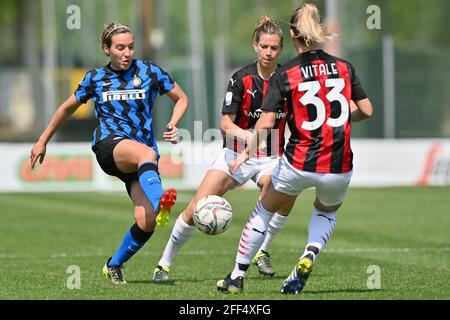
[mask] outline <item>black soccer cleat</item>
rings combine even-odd
[[[230,294],[237,294],[242,292],[244,286],[243,277],[240,276],[235,279],[231,279],[231,274],[229,274],[226,278],[217,282],[217,288],[219,292],[229,293]]]

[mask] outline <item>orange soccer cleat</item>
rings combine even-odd
[[[160,209],[158,214],[156,220],[158,226],[163,227],[167,225],[169,220],[169,216],[171,208],[175,205],[177,196],[177,192],[174,188],[170,188],[170,189],[165,190],[160,200],[160,204],[159,205]]]

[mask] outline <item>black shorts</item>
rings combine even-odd
[[[125,183],[128,194],[130,196],[131,189],[131,185],[133,181],[138,181],[139,179],[137,172],[129,173],[127,174],[120,171],[117,167],[115,163],[113,155],[113,151],[116,145],[123,140],[128,138],[111,135],[106,138],[96,143],[92,148],[92,149],[96,156],[97,161],[100,166],[105,173],[109,175],[117,177]]]

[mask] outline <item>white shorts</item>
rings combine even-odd
[[[345,173],[319,173],[303,171],[294,168],[283,155],[283,157],[279,159],[279,165],[273,170],[271,179],[275,190],[293,196],[297,196],[304,190],[311,187],[315,187],[316,195],[320,202],[326,206],[333,206],[342,203],[344,199],[350,183],[353,172],[352,171]]]
[[[232,178],[240,185],[245,184],[248,180],[252,179],[257,185],[260,178],[265,175],[270,175],[272,170],[278,163],[278,157],[266,157],[252,158],[247,161],[240,166],[237,171],[233,175],[229,171],[229,167],[239,154],[227,148],[223,148],[220,152],[215,160],[208,170],[215,169],[222,171],[226,173]]]

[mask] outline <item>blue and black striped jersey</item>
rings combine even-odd
[[[129,69],[125,71],[116,71],[111,69],[109,64],[102,68],[95,68],[87,72],[74,94],[77,100],[82,103],[86,103],[89,99],[93,99],[95,106],[95,114],[99,123],[93,134],[93,145],[111,135],[129,138],[152,147],[158,154],[158,150],[153,132],[153,120],[152,116],[154,103],[158,93],[162,95],[174,89],[174,81],[164,70],[151,62],[134,59]]]

